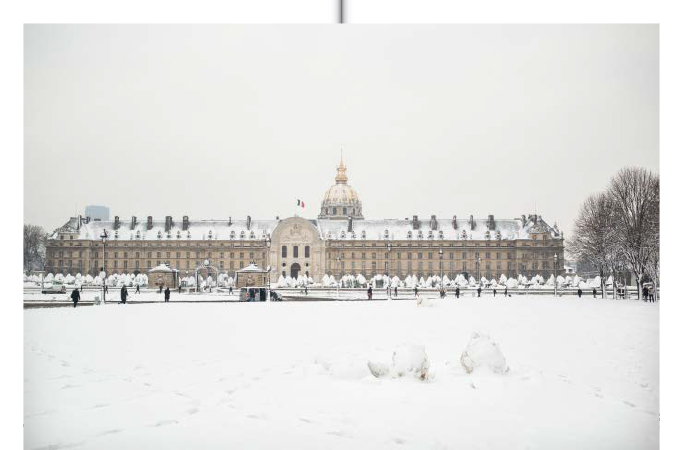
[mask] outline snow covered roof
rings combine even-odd
[[[353,220],[352,225],[353,232],[348,232],[348,222],[341,220],[317,220],[317,227],[322,238],[334,240],[343,239],[352,240],[356,239],[379,240],[484,240],[488,239],[498,240],[530,239],[530,233],[550,232],[552,237],[560,237],[559,231],[555,228],[551,228],[539,217],[536,221],[517,219],[496,219],[491,226],[488,219],[473,219],[474,230],[471,226],[470,219],[456,219],[456,228],[454,228],[452,219],[435,219],[435,229],[432,230],[430,218],[418,221],[418,228],[413,230],[413,221],[409,219]]]
[[[452,219],[419,219],[417,229],[413,229],[413,220],[409,219],[352,220],[352,231],[348,232],[348,220],[326,219],[310,220],[311,224],[317,228],[320,238],[324,240],[352,240],[356,239],[379,240],[499,240],[530,239],[533,233],[550,233],[552,238],[560,238],[561,234],[557,226],[551,227],[538,215],[527,218],[503,219],[457,219],[455,229]],[[168,232],[165,227],[165,220],[153,220],[151,227],[148,231],[146,220],[138,220],[133,227],[131,220],[120,220],[118,230],[114,229],[115,221],[85,221],[76,217],[71,219],[63,226],[53,232],[49,239],[57,239],[60,233],[74,233],[74,239],[87,240],[99,240],[103,230],[107,230],[108,240],[218,240],[225,241],[264,240],[270,236],[279,222],[277,219],[268,220],[190,220],[187,230],[183,230],[183,220],[174,220]]]
[[[238,273],[245,273],[249,272],[262,273],[267,273],[267,271],[258,267],[259,266],[254,263],[250,263],[249,265],[241,269],[237,270]]]
[[[53,232],[50,238],[57,239],[60,232],[68,232],[75,233],[74,239],[89,240],[99,240],[102,231],[106,230],[109,240],[250,240],[263,240],[271,233],[277,224],[278,220],[251,220],[248,229],[246,220],[190,220],[188,230],[183,230],[183,221],[175,219],[167,233],[165,226],[165,219],[159,220],[153,220],[151,229],[147,230],[147,221],[138,219],[136,224],[132,227],[132,220],[120,220],[118,230],[114,229],[115,221],[97,221],[83,222],[78,228],[78,218],[71,218],[66,224]]]
[[[167,265],[163,263],[153,268],[148,271],[150,273],[170,273],[177,272],[177,270],[176,269],[172,269]]]

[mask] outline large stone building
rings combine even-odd
[[[111,221],[94,220],[88,217],[73,217],[63,226],[51,233],[47,246],[47,272],[97,274],[103,266],[107,273],[144,273],[163,262],[180,271],[181,276],[192,275],[195,269],[207,260],[218,269],[231,274],[253,261],[262,267],[271,267],[271,280],[276,281],[280,274],[295,276],[305,273],[319,281],[326,274],[362,274],[367,278],[379,274],[403,277],[410,274],[424,276],[446,274],[452,278],[457,275],[495,277],[540,274],[547,278],[556,266],[559,274],[564,266],[563,237],[557,226],[551,227],[537,214],[511,219],[456,217],[440,219],[433,215],[427,218],[368,220],[363,218],[362,205],[356,192],[349,184],[343,159],[338,167],[334,185],[325,192],[317,220],[294,217],[270,220],[254,220],[249,216],[244,220],[192,220],[186,215],[179,220],[167,215],[162,221],[151,217],[123,220],[117,216]],[[105,231],[108,236],[104,245],[101,238]]]

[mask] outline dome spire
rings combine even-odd
[[[348,180],[348,178],[346,172],[346,167],[343,160],[343,149],[341,149],[341,154],[339,166],[337,168],[337,174],[335,178],[335,181],[339,184],[346,184]]]

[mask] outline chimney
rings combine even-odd
[[[471,230],[474,230],[475,228],[475,222],[473,218],[473,215],[470,215],[470,217],[469,221]]]
[[[183,216],[182,229],[183,231],[187,231],[189,227],[189,217],[187,216]]]
[[[412,229],[414,230],[418,230],[419,228],[419,224],[418,217],[417,215],[413,215],[412,224]]]
[[[165,231],[168,232],[171,230],[172,226],[172,216],[166,216],[165,219]]]
[[[248,231],[249,230],[251,229],[251,216],[248,215],[247,217],[247,221],[246,225]]]
[[[457,230],[457,218],[455,214],[452,219],[452,226],[454,230]]]
[[[131,230],[135,229],[136,225],[137,225],[137,220],[136,216],[132,216],[131,223]]]
[[[495,230],[495,224],[494,217],[493,215],[489,215],[488,218],[488,223],[487,223],[489,231],[490,230]]]
[[[118,230],[120,226],[120,221],[119,216],[115,216],[114,221],[114,230]]]
[[[351,216],[348,216],[347,221],[347,232],[352,232],[353,230],[353,220]]]
[[[228,222],[228,226],[231,226],[232,224],[231,216],[230,215]]]
[[[80,230],[82,220],[82,216],[80,214],[78,215],[77,230]]]
[[[153,220],[152,216],[148,216],[147,219],[147,230],[151,230],[153,227]]]
[[[437,229],[437,224],[436,215],[431,215],[430,224],[430,229],[434,231],[438,230]]]

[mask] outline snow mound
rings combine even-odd
[[[492,371],[494,373],[501,374],[506,373],[509,369],[504,356],[498,345],[487,335],[481,334],[474,332],[471,337],[467,347],[461,356],[460,360],[463,367],[467,373],[471,373],[475,370],[483,369]]]
[[[398,378],[408,376],[412,376],[421,380],[427,380],[429,377],[429,370],[430,364],[424,345],[407,345],[398,348],[393,352],[391,364],[384,363],[376,361],[368,361],[367,365],[373,375],[378,378],[388,376],[392,378]]]

